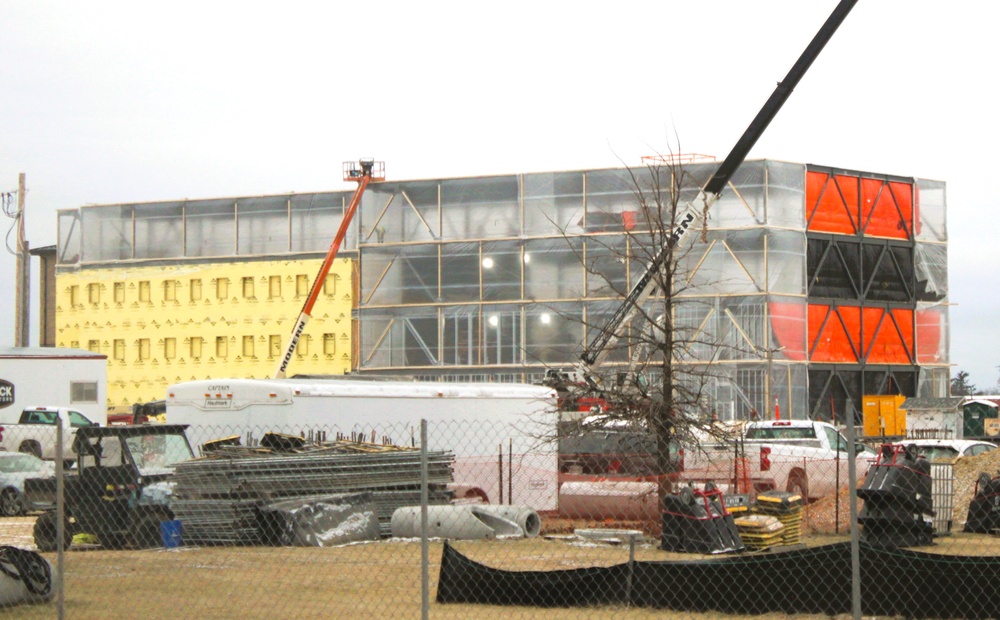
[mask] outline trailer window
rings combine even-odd
[[[71,382],[70,387],[70,403],[96,403],[98,399],[98,389],[97,382]]]

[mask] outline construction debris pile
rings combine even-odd
[[[313,445],[295,441],[275,448],[248,448],[220,445],[205,457],[177,464],[174,476],[175,485],[171,505],[176,517],[183,525],[183,539],[186,544],[224,545],[229,544],[259,544],[268,542],[261,515],[272,505],[295,499],[313,503],[318,498],[337,494],[369,492],[373,498],[381,535],[389,535],[391,517],[396,508],[420,504],[421,456],[417,449],[342,441]],[[452,464],[455,457],[449,452],[436,451],[427,453],[429,504],[448,504],[452,496],[446,485],[452,482]]]

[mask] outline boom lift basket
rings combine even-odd
[[[382,161],[375,161],[372,159],[362,159],[356,162],[354,161],[343,162],[343,181],[357,181],[363,177],[366,171],[370,170],[371,174],[371,181],[381,181],[385,180],[385,163]]]

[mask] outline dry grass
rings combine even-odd
[[[420,541],[406,540],[359,544],[333,548],[214,547],[140,551],[108,551],[98,548],[73,547],[65,556],[66,591],[65,614],[68,619],[202,618],[225,619],[341,617],[420,618]],[[545,570],[616,564],[628,560],[628,548],[561,537],[546,539],[456,542],[456,546],[467,556],[495,567],[516,570]],[[556,620],[590,617],[638,618],[667,617],[716,618],[736,617],[717,614],[672,614],[668,611],[611,607],[595,609],[551,609],[498,607],[482,605],[439,605],[433,602],[442,550],[441,542],[430,543],[431,618],[542,618]],[[48,619],[56,617],[55,605],[14,607],[1,613],[7,618]],[[0,537],[5,543],[18,542],[31,527],[31,519],[10,519],[0,522]],[[636,547],[636,558],[642,560],[694,557],[661,552],[650,542]],[[55,563],[54,553],[46,556]]]
[[[218,547],[120,551],[75,547],[65,555],[67,619],[204,618],[234,619],[277,618],[342,618],[360,616],[371,618],[420,618],[420,541],[391,540],[332,548]],[[463,554],[493,567],[514,570],[546,570],[609,565],[628,561],[628,548],[558,536],[525,540],[473,541],[454,543]],[[722,614],[681,614],[658,610],[606,607],[591,609],[548,609],[475,605],[439,605],[433,602],[443,544],[430,543],[431,618],[540,618],[556,620],[586,618],[736,618]],[[935,552],[992,555],[1000,554],[1000,540],[990,537],[958,534],[926,550]],[[0,542],[23,544],[26,532],[30,538],[31,518],[0,520]],[[47,619],[57,617],[54,605],[15,608],[1,612],[6,618]],[[652,539],[636,548],[637,560],[693,559],[699,556],[662,552]],[[828,544],[845,537],[811,536],[805,541],[810,545]],[[765,620],[788,617],[778,614],[758,617]]]

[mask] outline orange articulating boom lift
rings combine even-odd
[[[344,162],[344,181],[357,181],[358,186],[344,215],[338,231],[315,280],[299,317],[293,328],[290,338],[280,359],[274,378],[284,378],[291,358],[309,319],[314,305],[325,280],[336,257],[365,190],[370,182],[384,180],[384,162],[376,162],[372,159],[362,159],[358,162]]]

